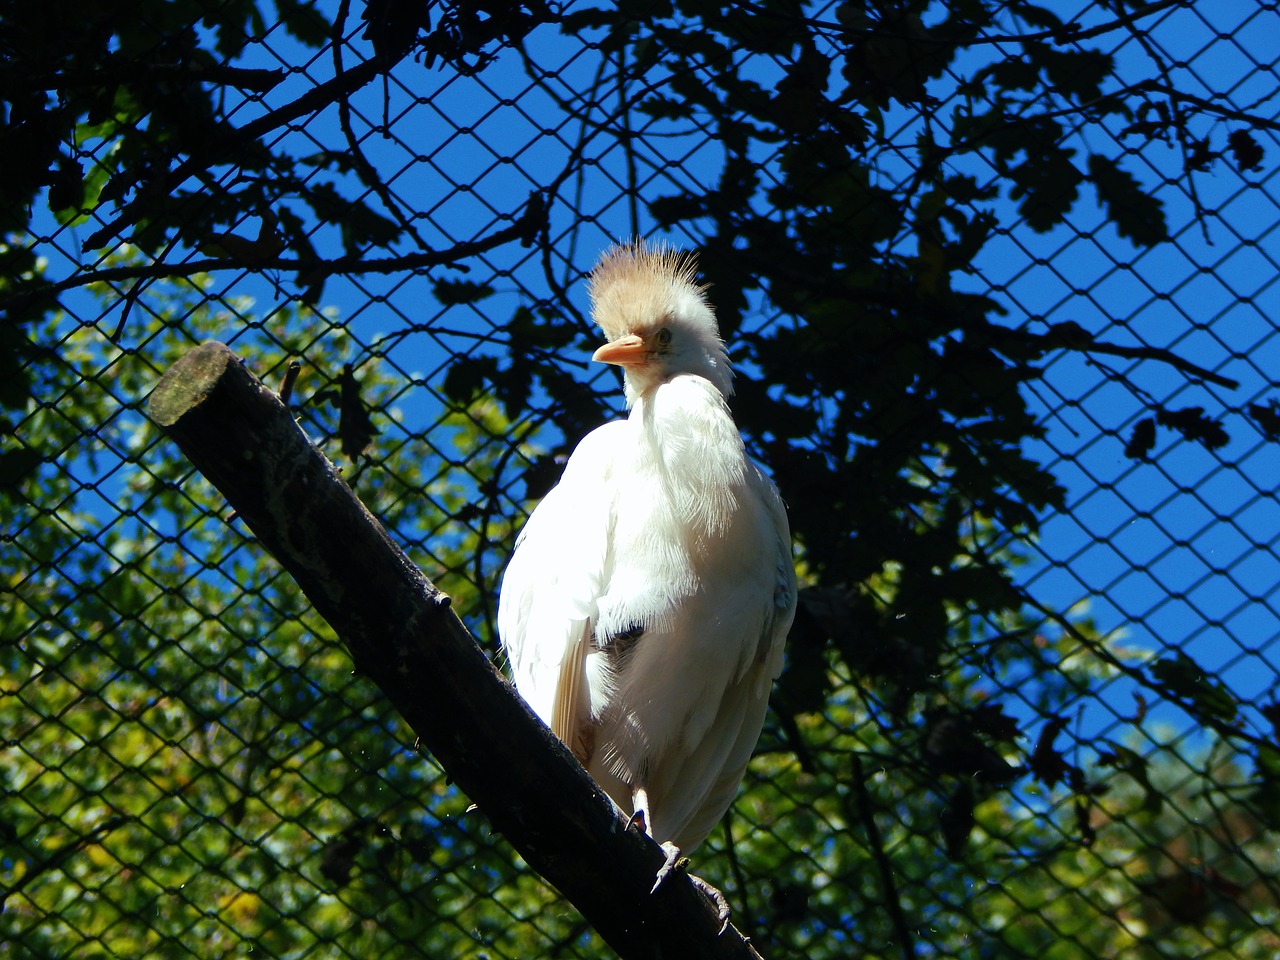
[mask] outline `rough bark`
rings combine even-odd
[[[621,957],[629,958],[759,958],[749,943],[731,926],[723,934],[706,897],[681,873],[672,874],[655,895],[649,892],[664,855],[656,843],[625,825],[605,795],[492,666],[440,592],[404,554],[298,426],[287,407],[222,343],[206,343],[184,356],[163,377],[149,400],[150,414],[288,572],[349,649],[357,670],[373,679],[452,778],[533,868],[569,899]]]

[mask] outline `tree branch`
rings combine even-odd
[[[1130,27],[1139,20],[1170,7],[1178,6],[1191,7],[1191,0],[1155,0],[1116,17],[1090,28],[1073,29],[1074,23],[1069,23],[1060,28],[1020,37],[1014,36],[1007,38],[1012,41],[1024,41],[1028,39],[1052,39],[1057,42],[1074,42],[1099,36],[1118,29]]]
[[[1123,15],[1088,28],[1081,28],[1072,21],[1061,26],[1023,34],[997,34],[966,38],[941,35],[935,36],[888,30],[878,26],[859,29],[843,23],[808,17],[798,17],[779,12],[772,7],[757,3],[740,4],[752,13],[793,24],[798,22],[815,31],[843,40],[852,35],[896,38],[913,42],[971,47],[995,44],[1016,44],[1042,40],[1049,40],[1059,44],[1093,38],[1132,25],[1137,21],[1167,8],[1177,6],[1191,7],[1193,0],[1154,0]]]
[[[864,768],[859,754],[855,752],[851,754],[852,767],[851,788],[856,796],[856,806],[857,814],[867,835],[868,849],[877,868],[884,902],[891,918],[903,960],[914,960],[916,953],[915,945],[893,874],[893,865],[886,852],[884,841],[875,818],[875,812],[866,783]]]
[[[257,140],[267,133],[300,117],[318,112],[335,101],[352,93],[393,67],[396,61],[388,57],[374,56],[340,75],[318,85],[296,99],[232,131],[219,141],[232,140],[242,142]],[[121,209],[118,216],[85,239],[85,249],[103,247],[111,239],[146,216],[154,196],[167,196],[185,180],[206,170],[213,161],[207,152],[193,155],[170,171],[160,174]]]
[[[329,259],[306,259],[279,257],[256,258],[243,256],[207,258],[176,263],[162,262],[87,271],[53,282],[34,281],[9,296],[0,298],[0,308],[7,308],[37,297],[46,297],[95,283],[108,283],[132,280],[183,277],[229,269],[261,271],[268,270],[297,271],[312,281],[336,275],[386,274],[451,264],[516,240],[523,241],[540,230],[546,211],[537,193],[523,212],[514,222],[486,237],[461,242],[444,250],[429,249],[399,256],[367,259],[355,254]]]
[[[472,639],[444,596],[407,558],[293,420],[290,410],[223,344],[209,342],[189,352],[165,374],[148,402],[151,416],[226,499],[262,543],[287,570],[348,647],[357,668],[377,684],[460,788],[477,804],[531,866],[572,901],[607,942],[624,958],[760,958],[750,944],[732,927],[722,934],[710,903],[683,874],[674,874],[655,895],[649,892],[665,854],[651,839],[631,828],[567,750],[514,693]]]
[[[1239,122],[1255,128],[1273,131],[1280,131],[1280,122],[1254,114],[1232,108],[1205,98],[1179,90],[1155,80],[1146,80],[1118,91],[1113,95],[1148,92],[1158,94],[1180,102],[1190,104],[1207,113],[1215,115],[1223,119]]]
[[[1050,324],[1047,332],[1041,333],[1020,329],[1007,328],[992,324],[986,328],[1000,340],[1021,342],[1039,354],[1059,350],[1069,350],[1086,354],[1100,354],[1138,360],[1150,360],[1167,364],[1188,375],[1230,390],[1239,389],[1239,382],[1200,366],[1167,349],[1148,345],[1136,346],[1125,346],[1097,340],[1073,320]]]
[[[26,861],[25,871],[7,886],[0,890],[0,913],[9,898],[20,893],[29,885],[51,871],[61,868],[68,858],[88,846],[100,842],[101,838],[134,818],[126,815],[112,817],[100,823],[86,833],[48,853],[43,855],[40,859],[30,858]]]
[[[80,69],[70,67],[43,73],[31,74],[24,68],[30,65],[25,62],[17,66],[9,63],[0,68],[0,81],[9,89],[55,91],[59,93],[80,88],[101,89],[123,84],[154,83],[168,81],[189,81],[230,86],[260,94],[268,93],[286,77],[285,69],[244,68],[221,64],[190,61],[148,63],[116,54],[98,64]]]
[[[422,237],[411,217],[406,214],[386,183],[363,151],[361,141],[356,137],[351,121],[350,95],[344,94],[337,101],[340,128],[348,145],[348,150],[360,178],[376,194],[386,210],[390,213],[402,230],[413,239],[421,250],[428,250],[429,246]],[[331,55],[336,79],[344,77],[346,70],[342,55],[343,39],[351,0],[341,0],[331,33]],[[382,133],[386,137],[386,126]]]

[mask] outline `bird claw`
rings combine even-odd
[[[716,936],[722,935],[729,926],[730,914],[730,909],[726,899],[721,891],[704,880],[692,874],[687,874],[691,882],[715,905],[717,918],[720,922],[720,926]]]
[[[655,894],[671,874],[678,869],[684,870],[688,863],[687,858],[683,858],[680,849],[673,843],[665,840],[661,845],[665,855],[664,863],[655,876],[655,880],[649,895]]]
[[[716,936],[722,935],[729,925],[730,911],[726,898],[717,888],[700,878],[687,872],[689,861],[687,857],[683,857],[679,848],[668,840],[660,844],[665,854],[664,863],[657,873],[650,894],[656,893],[672,873],[678,870],[683,871],[696,888],[715,906],[717,919],[721,922]]]

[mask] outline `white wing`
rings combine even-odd
[[[689,851],[704,839],[730,805],[757,742],[763,722],[772,681],[781,671],[784,642],[795,612],[795,579],[789,531],[782,503],[771,481],[753,464],[749,464],[737,519],[698,571],[699,590],[684,600],[669,625],[645,631],[618,677],[613,707],[600,718],[599,738],[605,746],[587,769],[628,813],[629,783],[645,780],[653,819],[652,834]]]
[[[684,764],[688,769],[706,771],[700,803],[690,805],[681,829],[689,848],[701,842],[730,807],[760,737],[772,684],[782,671],[785,641],[794,618],[796,606],[796,582],[790,534],[785,509],[773,482],[752,463],[751,490],[765,508],[765,520],[756,529],[762,565],[772,562],[774,579],[772,596],[752,598],[756,604],[766,603],[754,655],[743,663],[728,690],[714,726],[715,734],[707,738]]]
[[[593,685],[597,699],[605,695],[607,684],[590,644],[597,603],[607,580],[616,485],[613,479],[619,451],[629,431],[625,420],[602,425],[583,439],[570,457],[560,482],[541,502],[526,523],[504,575],[499,601],[498,628],[519,693],[556,734],[582,757],[578,741],[592,708]]]

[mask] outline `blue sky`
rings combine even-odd
[[[1280,665],[1280,567],[1276,551],[1280,512],[1275,496],[1280,450],[1241,412],[1277,396],[1276,372],[1280,370],[1280,182],[1274,172],[1276,133],[1257,130],[1271,168],[1242,175],[1222,162],[1193,181],[1204,216],[1202,229],[1175,148],[1120,136],[1113,144],[1143,151],[1128,158],[1163,203],[1173,240],[1152,250],[1138,251],[1107,229],[1092,237],[1100,218],[1088,199],[1074,210],[1067,227],[1042,236],[1024,232],[984,251],[983,279],[1009,284],[1009,298],[1026,313],[1052,322],[1073,320],[1115,344],[1159,346],[1241,383],[1237,391],[1200,383],[1164,364],[1099,357],[1133,384],[1134,391],[1117,384],[1077,356],[1052,362],[1042,398],[1047,437],[1031,451],[1050,464],[1069,490],[1067,513],[1047,519],[1040,542],[1046,563],[1027,572],[1036,594],[1068,601],[1085,597],[1102,627],[1121,630],[1128,643],[1147,649],[1180,649],[1223,678],[1245,700],[1274,697]],[[1275,10],[1263,16],[1253,4],[1225,3],[1173,11],[1161,20],[1154,38],[1176,63],[1169,75],[1177,89],[1209,99],[1226,89],[1230,102],[1275,120],[1280,86],[1274,67]],[[1161,430],[1153,464],[1133,463],[1122,452],[1133,425],[1155,402],[1171,409],[1198,406],[1223,417],[1232,442],[1215,453]],[[1157,74],[1141,46],[1129,39],[1118,50],[1119,67],[1134,81]],[[1242,126],[1201,117],[1191,122],[1194,132],[1222,146],[1228,131]],[[1202,19],[1206,14],[1227,30],[1218,38]],[[1106,150],[1106,139],[1091,131],[1086,142]],[[1249,57],[1273,65],[1260,71]]]

